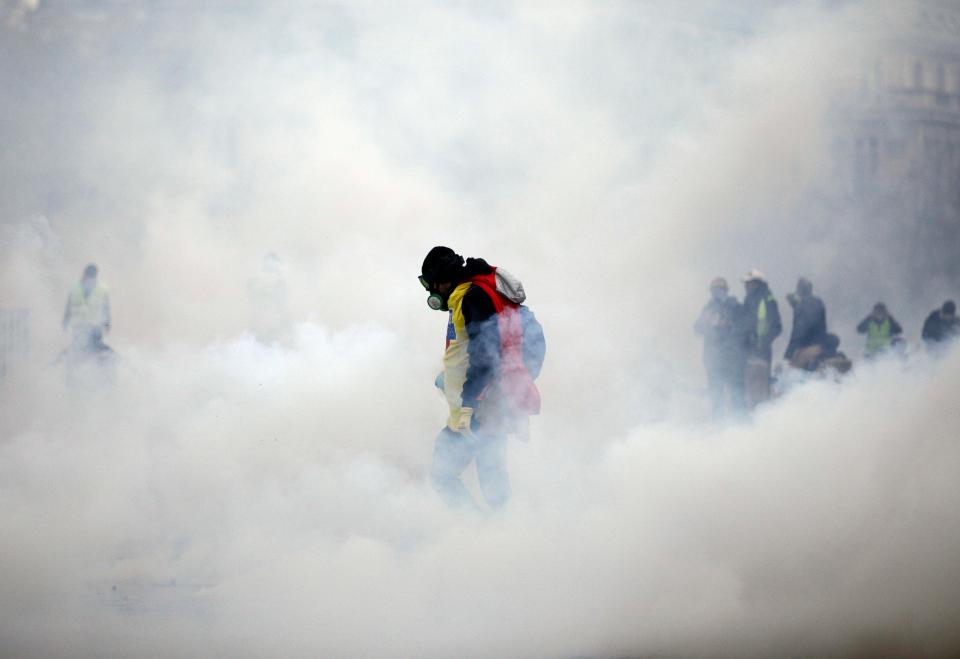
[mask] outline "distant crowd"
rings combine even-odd
[[[526,302],[527,296],[520,279],[480,258],[465,259],[448,247],[438,245],[428,252],[418,277],[430,309],[447,314],[443,368],[434,383],[443,394],[448,412],[446,422],[435,440],[429,480],[450,506],[480,509],[460,477],[472,462],[476,465],[478,484],[489,510],[501,510],[512,493],[506,461],[507,438],[529,439],[529,417],[538,414],[542,405],[536,382],[547,350],[543,329]],[[742,302],[730,295],[726,280],[717,277],[710,283],[710,298],[695,323],[695,331],[703,336],[706,373],[715,416],[749,411],[773,395],[772,344],[784,329],[779,307],[763,273],[753,269],[741,278],[746,291]],[[95,264],[89,264],[67,297],[62,326],[71,332],[71,345],[63,354],[69,384],[113,382],[116,358],[104,339],[111,327],[110,301]],[[793,311],[793,323],[784,357],[793,373],[847,373],[853,364],[839,348],[840,338],[828,331],[825,306],[809,280],[800,277],[794,292],[785,296]],[[260,275],[250,283],[251,306],[265,315],[266,321],[252,324],[255,336],[265,342],[275,340],[285,316],[285,290],[276,255],[266,256]],[[869,359],[904,347],[903,328],[881,301],[856,327],[865,338],[864,356]],[[922,337],[929,350],[937,351],[960,335],[955,303],[949,300],[930,313],[923,324]]]
[[[772,343],[783,331],[779,307],[762,272],[752,269],[742,278],[745,288],[744,300],[740,302],[730,294],[727,281],[719,276],[710,283],[710,298],[697,319],[694,328],[704,339],[704,362],[714,415],[719,418],[730,412],[749,411],[772,396]],[[825,304],[813,292],[813,284],[802,276],[797,282],[795,292],[788,294],[787,299],[793,310],[793,325],[784,357],[791,368],[807,372],[823,372],[827,370],[842,374],[850,370],[852,362],[839,348],[839,338],[827,330]],[[905,345],[902,339],[903,328],[891,314],[883,302],[878,302],[857,327],[857,332],[866,336],[864,354],[867,359],[873,359],[890,350],[902,349]],[[929,350],[937,351],[960,334],[960,325],[954,301],[949,300],[928,315],[922,329],[922,339]]]
[[[695,331],[703,337],[706,375],[715,415],[752,409],[772,396],[772,343],[784,331],[779,307],[762,271],[752,270],[742,277],[745,293],[742,303],[730,294],[727,281],[720,276],[710,283],[710,297],[695,323]],[[112,326],[109,293],[99,280],[97,266],[91,263],[85,267],[79,280],[68,294],[62,324],[71,334],[70,346],[58,359],[67,365],[68,380],[74,381],[92,366],[94,373],[109,373],[115,362],[115,354],[103,341]],[[840,339],[827,329],[825,304],[813,291],[813,283],[801,276],[794,292],[785,296],[793,311],[793,323],[784,357],[789,367],[801,371],[846,373],[853,363],[839,348]],[[264,260],[262,272],[250,285],[251,304],[256,312],[251,321],[256,337],[269,341],[279,334],[277,326],[286,320],[283,283],[279,276],[279,258],[271,253]],[[891,350],[905,350],[902,326],[882,302],[877,302],[871,311],[857,326],[857,332],[865,336],[864,356],[871,360]],[[928,350],[937,351],[960,334],[960,323],[954,301],[948,300],[927,316],[922,328],[922,339]]]

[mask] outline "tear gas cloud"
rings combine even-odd
[[[826,300],[863,299],[863,309],[830,308],[831,324],[855,353],[848,326],[883,294],[916,341],[916,325],[950,290],[933,286],[923,300],[906,296],[911,264],[891,263],[882,291],[846,274],[884,255],[836,246],[867,227],[831,224],[803,201],[829,174],[830,100],[876,44],[874,30],[896,29],[898,4],[878,23],[871,3],[701,3],[649,3],[351,3],[238,5],[5,3],[0,10],[2,307],[30,309],[30,351],[1,381],[0,655],[9,656],[141,655],[318,656],[818,656],[947,655],[960,649],[960,541],[956,394],[960,387],[960,355],[862,366],[842,383],[811,382],[758,412],[749,424],[710,425],[692,324],[712,276],[764,268],[779,296],[806,273]],[[509,446],[514,499],[499,517],[447,511],[425,482],[434,436],[445,418],[444,402],[434,389],[445,319],[427,310],[416,276],[426,250],[438,243],[486,259],[520,276],[548,336],[541,416],[533,420],[532,441]],[[115,326],[108,340],[122,358],[115,387],[92,391],[67,388],[53,359],[67,341],[59,328],[65,294],[90,260],[110,289]],[[250,333],[249,285],[267,252],[278,254],[287,292],[282,339],[265,345]]]

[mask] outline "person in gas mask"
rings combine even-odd
[[[527,417],[540,412],[540,396],[533,380],[539,374],[545,351],[542,329],[530,310],[522,305],[526,297],[522,284],[508,273],[479,258],[464,259],[448,247],[438,246],[430,250],[423,262],[419,280],[429,294],[427,301],[429,308],[449,313],[442,371],[436,382],[445,395],[449,410],[447,423],[436,438],[430,475],[433,486],[452,506],[476,506],[459,476],[475,461],[480,488],[487,503],[493,509],[502,508],[510,497],[511,490],[506,461],[507,436],[527,437]]]
[[[703,361],[706,371],[714,418],[722,418],[727,410],[738,411],[743,407],[744,389],[743,372],[745,356],[737,334],[737,325],[740,305],[736,298],[728,294],[727,280],[718,276],[709,284],[710,299],[703,308],[694,326],[694,330],[703,337]]]

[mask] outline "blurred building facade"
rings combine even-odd
[[[0,308],[0,380],[4,379],[10,371],[23,362],[29,357],[30,347],[30,336],[29,332],[30,320],[30,313],[28,309]]]
[[[954,0],[911,0],[890,5],[872,17],[878,24],[865,26],[871,40],[871,56],[859,62],[860,69],[851,76],[834,109],[837,129],[833,139],[834,201],[842,212],[865,214],[861,222],[876,229],[862,238],[865,245],[876,244],[887,257],[911,264],[908,288],[917,292],[933,281],[946,290],[960,288],[960,4]]]

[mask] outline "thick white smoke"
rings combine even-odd
[[[28,3],[0,33],[1,124],[1,307],[30,308],[31,352],[0,384],[0,656],[730,656],[945,656],[956,652],[960,541],[956,394],[960,387],[960,355],[861,365],[844,382],[814,381],[759,411],[749,423],[710,425],[692,324],[711,277],[761,267],[781,296],[801,273],[812,277],[825,300],[852,296],[834,270],[838,247],[800,227],[829,223],[803,213],[803,199],[829,175],[827,108],[835,90],[869,53],[869,5],[688,2],[668,11],[646,3],[567,3],[549,7],[535,3],[276,5],[207,9],[174,4],[93,7]],[[509,447],[514,499],[501,516],[448,511],[425,482],[434,436],[444,420],[444,402],[431,385],[441,357],[445,318],[428,310],[416,277],[424,253],[436,243],[488,259],[521,277],[548,337],[543,414],[533,422],[532,442]],[[69,389],[54,358],[67,341],[59,326],[66,292],[87,262],[96,261],[113,300],[114,330],[107,340],[121,356],[115,387]],[[250,285],[270,252],[278,254],[289,297],[281,340],[266,345],[250,334]],[[914,340],[924,311],[940,299],[889,302]],[[835,310],[840,319],[866,314],[876,292],[864,290],[864,309]]]

